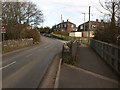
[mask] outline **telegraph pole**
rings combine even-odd
[[[81,13],[84,14],[84,33],[85,31],[85,13]]]
[[[90,19],[90,15],[91,11],[90,13],[91,6],[89,6],[89,24],[88,35],[88,41],[90,44],[90,26],[91,28]]]
[[[61,13],[61,15],[61,23],[60,27],[62,33],[62,15]],[[61,37],[62,39],[62,34],[61,32]]]
[[[61,15],[61,23],[62,21],[62,13]]]

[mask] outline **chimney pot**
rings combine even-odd
[[[101,18],[101,22],[105,22],[102,20]]]
[[[98,19],[96,19],[96,22],[98,22]]]

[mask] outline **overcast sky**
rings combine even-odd
[[[78,26],[80,24],[84,23],[84,15],[81,13],[86,13],[85,18],[87,22],[88,20],[88,16],[89,18],[88,14],[89,10],[89,6],[91,6],[91,20],[101,19],[103,18],[103,14],[100,13],[97,9],[103,10],[102,9],[99,3],[99,0],[29,0],[36,4],[39,9],[42,10],[43,14],[44,14],[44,18],[45,20],[43,26],[49,26],[51,27],[56,24],[60,23],[61,19],[61,15],[62,13],[62,18],[65,22],[68,18],[68,20],[74,23]]]

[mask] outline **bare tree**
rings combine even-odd
[[[115,18],[118,18],[120,15],[120,0],[103,0],[103,2],[100,0],[99,1],[100,5],[106,10],[108,11],[108,15],[111,16],[111,21],[112,25],[116,26],[115,25]],[[102,13],[104,13],[103,11]]]
[[[30,25],[33,21],[34,24],[39,25],[43,20],[43,16],[42,11],[38,9],[36,5],[31,2],[3,2],[2,5],[2,12],[3,10],[2,17],[2,22],[4,26],[7,30],[7,32],[5,36],[6,36],[6,39],[19,39],[20,37],[20,33],[23,29],[24,28],[28,26],[26,25]],[[23,24],[23,23],[28,23],[24,25]]]
[[[111,43],[116,43],[116,38],[118,34],[116,27],[116,23],[118,16],[119,18],[120,10],[120,0],[104,0],[102,3],[101,0],[99,0],[100,5],[107,11],[110,16],[111,19],[110,24],[107,28],[106,26],[105,29],[103,31],[97,30],[95,34],[95,37],[99,38],[100,40],[105,41]]]

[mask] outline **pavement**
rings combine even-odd
[[[120,86],[120,81],[119,83],[120,78],[119,77],[110,66],[105,63],[104,60],[103,60],[89,47],[85,45],[81,45],[78,49],[77,56],[78,60],[78,64],[75,66],[70,65],[66,64],[62,64],[61,67],[59,78],[58,84],[58,88],[119,88]]]
[[[60,64],[59,66],[61,59],[60,60],[61,54],[58,55],[56,55],[48,70],[47,71],[47,72],[44,77],[39,87],[40,88],[54,88],[55,87],[55,83],[57,79],[58,78],[56,78],[58,73],[57,72],[59,68]]]
[[[40,45],[38,45],[34,47],[30,47],[28,48],[22,49],[9,53],[6,54],[2,56],[2,68],[1,66],[0,70],[2,70],[2,87],[5,88],[38,88],[49,67],[53,61],[56,55],[60,53],[62,50],[62,45],[64,44],[56,40],[45,37],[42,37],[42,41],[44,41],[45,42]]]

